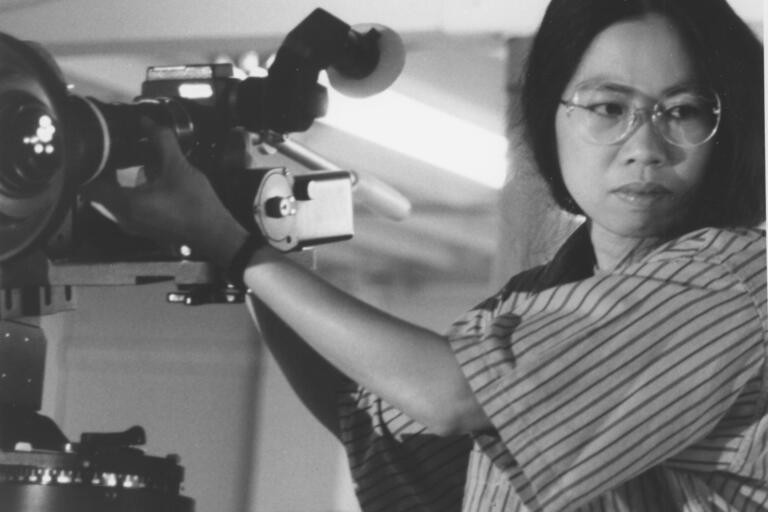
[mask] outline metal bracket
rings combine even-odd
[[[67,285],[59,286],[36,286],[21,288],[12,288],[0,289],[0,321],[23,317],[29,317],[47,315],[63,311],[74,310],[76,306],[74,288]]]

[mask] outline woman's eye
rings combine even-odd
[[[587,106],[590,111],[596,114],[607,117],[621,117],[625,115],[628,109],[624,104],[612,102],[604,102],[600,103],[595,103]]]
[[[683,120],[692,119],[700,117],[702,109],[698,105],[692,104],[681,104],[665,109],[665,117],[677,120]]]

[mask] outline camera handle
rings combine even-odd
[[[369,175],[347,170],[351,175],[353,188],[355,195],[355,200],[364,205],[376,213],[392,220],[399,221],[403,220],[410,215],[412,205],[406,197],[393,187]],[[268,134],[264,136],[263,142],[270,146],[274,147],[277,151],[310,170],[316,171],[325,170],[331,171],[344,170],[337,165],[311,149],[285,136],[276,134]]]

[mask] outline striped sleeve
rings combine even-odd
[[[744,446],[718,446],[709,436],[727,417],[744,393],[762,392],[765,351],[765,235],[719,230],[704,230],[671,243],[640,261],[616,271],[533,293],[512,293],[500,310],[479,315],[476,324],[455,331],[451,343],[469,383],[494,426],[506,454],[490,454],[501,466],[506,457],[524,472],[526,489],[517,489],[519,496],[533,496],[528,504],[535,510],[560,510],[582,504],[670,459],[693,461],[707,468],[732,468],[744,463]]]
[[[340,412],[341,440],[346,451],[360,506],[364,512],[458,512],[461,507],[471,441],[468,436],[442,437],[429,433],[425,428],[376,396],[350,382],[348,387],[340,396]]]

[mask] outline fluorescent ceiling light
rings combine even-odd
[[[345,97],[328,86],[329,102],[328,113],[318,121],[388,148],[496,189],[501,188],[505,178],[507,142],[505,137],[488,131],[442,111],[389,90],[364,99]]]

